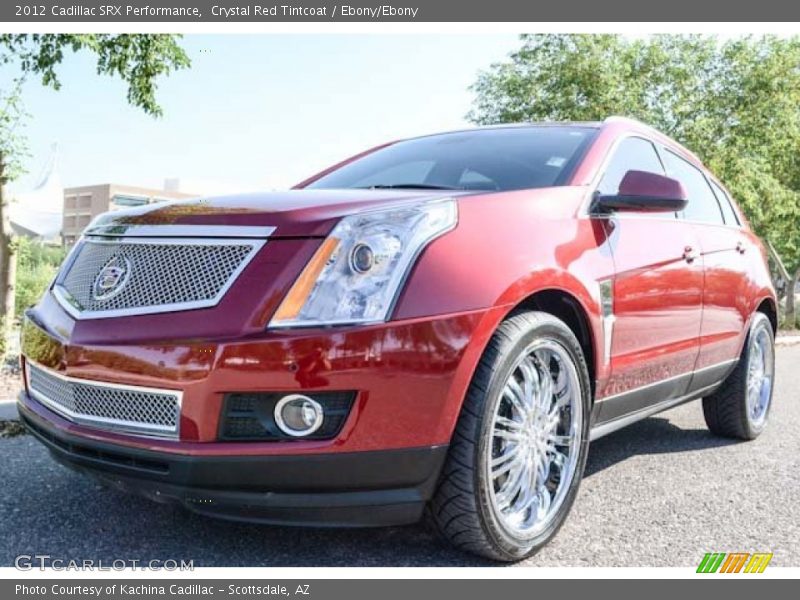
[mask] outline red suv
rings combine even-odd
[[[321,525],[384,525],[416,522],[427,509],[438,529],[458,547],[493,559],[516,560],[530,555],[555,535],[575,499],[591,441],[677,404],[701,398],[707,425],[716,435],[754,439],[765,426],[773,389],[776,304],[762,246],[723,187],[693,154],[647,125],[615,117],[602,123],[573,123],[493,127],[428,136],[388,144],[351,158],[299,184],[291,191],[159,204],[101,215],[88,228],[39,304],[27,312],[23,334],[25,390],[18,399],[22,421],[58,460],[123,488],[210,515],[240,520]]]

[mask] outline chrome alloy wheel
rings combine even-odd
[[[774,351],[771,341],[771,337],[765,326],[761,326],[752,333],[747,376],[747,411],[749,420],[754,426],[759,427],[763,424],[766,418],[772,394],[772,388],[774,372]]]
[[[517,361],[502,390],[494,412],[487,458],[490,486],[489,494],[495,514],[504,528],[517,537],[529,538],[537,535],[547,527],[558,513],[573,480],[578,462],[584,416],[580,385],[577,371],[567,350],[560,343],[550,340],[540,340],[530,345]]]

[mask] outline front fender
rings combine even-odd
[[[603,221],[575,217],[575,208],[584,197],[584,188],[565,188],[496,194],[459,199],[459,222],[456,229],[435,241],[422,253],[397,303],[393,319],[408,319],[481,310],[482,320],[465,353],[459,372],[456,394],[463,394],[486,345],[499,324],[516,307],[540,291],[557,291],[569,295],[583,311],[590,328],[595,357],[602,357],[602,329],[599,282],[614,276],[614,266]],[[598,380],[607,377],[603,361],[596,358],[595,375]]]

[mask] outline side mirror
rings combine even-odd
[[[607,195],[597,194],[593,200],[591,210],[592,214],[602,214],[627,211],[640,212],[676,212],[684,209],[688,201],[687,196],[682,184],[677,180],[654,173],[635,170],[628,170],[620,184],[618,194],[614,195]]]

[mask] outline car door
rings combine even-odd
[[[689,202],[681,216],[698,233],[704,266],[703,312],[700,335],[700,349],[690,390],[696,392],[721,381],[731,369],[740,352],[749,310],[746,300],[750,297],[746,272],[746,253],[748,245],[727,196],[719,186],[714,186],[700,169],[666,149],[663,156],[669,175],[681,180],[689,195]]]
[[[603,301],[610,306],[605,319],[614,325],[605,329],[611,372],[607,385],[599,394],[598,421],[609,421],[686,393],[698,354],[702,307],[703,277],[702,259],[695,231],[673,213],[644,214],[616,213],[608,217],[608,233],[615,271],[611,298]],[[629,137],[620,142],[598,186],[599,193],[616,194],[622,177],[629,170],[651,171],[664,176],[665,170],[652,142],[639,137]]]

